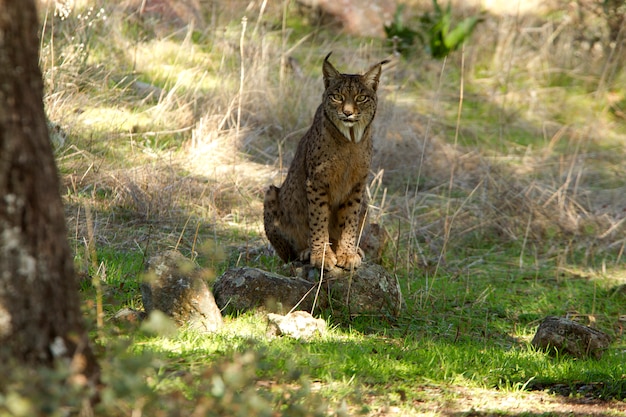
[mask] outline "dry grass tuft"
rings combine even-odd
[[[98,17],[78,18],[80,10],[71,10],[64,20],[50,18],[44,33],[42,64],[47,87],[46,101],[49,118],[67,133],[68,139],[58,152],[58,160],[65,175],[71,212],[77,213],[87,204],[108,227],[98,227],[108,243],[135,231],[113,226],[122,216],[125,223],[154,225],[165,232],[158,238],[171,245],[180,233],[197,233],[188,224],[202,222],[209,233],[261,235],[262,197],[268,183],[281,184],[297,143],[311,121],[322,94],[320,63],[329,50],[337,67],[348,72],[360,71],[389,54],[382,42],[334,37],[315,29],[303,34],[286,24],[294,12],[280,4],[252,10],[246,23],[231,8],[215,3],[211,17],[194,28],[185,25],[164,37],[151,19],[123,19],[128,10],[109,4]],[[614,67],[623,51],[601,48],[580,36],[581,21],[572,14],[558,20],[520,11],[488,15],[464,50],[441,62],[419,56],[408,61],[396,59],[384,69],[377,120],[370,215],[393,235],[396,247],[392,262],[418,254],[423,258],[442,259],[447,252],[483,241],[493,245],[518,245],[518,250],[549,254],[557,247],[575,248],[594,247],[595,253],[611,253],[619,259],[624,248],[624,201],[623,132],[613,124],[609,111],[621,98],[603,93],[624,75]],[[458,7],[458,13],[473,13],[475,9]]]

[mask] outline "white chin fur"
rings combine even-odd
[[[342,121],[344,122],[339,122],[337,126],[341,133],[350,141],[357,143],[361,142],[365,128],[365,124],[357,122],[352,121]]]

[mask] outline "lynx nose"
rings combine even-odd
[[[344,106],[342,111],[345,116],[350,117],[354,115],[354,109],[352,105],[347,104],[347,105]]]

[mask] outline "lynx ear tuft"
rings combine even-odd
[[[328,60],[332,52],[327,54],[324,60],[323,67],[323,73],[324,85],[326,89],[328,88],[331,83],[331,81],[341,77],[341,75],[332,65]]]
[[[370,68],[362,77],[364,83],[373,90],[376,91],[378,86],[382,68],[382,65],[386,64],[390,62],[389,60],[384,60]]]

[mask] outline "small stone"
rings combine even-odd
[[[575,322],[569,319],[549,316],[545,318],[539,327],[531,343],[535,348],[539,349],[546,350],[552,353],[558,352],[568,354],[578,358],[584,358],[591,357],[600,359],[604,352],[609,346],[612,340],[609,335],[601,331]]]
[[[268,321],[268,336],[289,336],[297,339],[308,340],[317,335],[323,335],[326,331],[326,322],[322,319],[317,319],[309,313],[305,311],[295,311],[283,316],[278,314],[269,313],[267,317]]]

